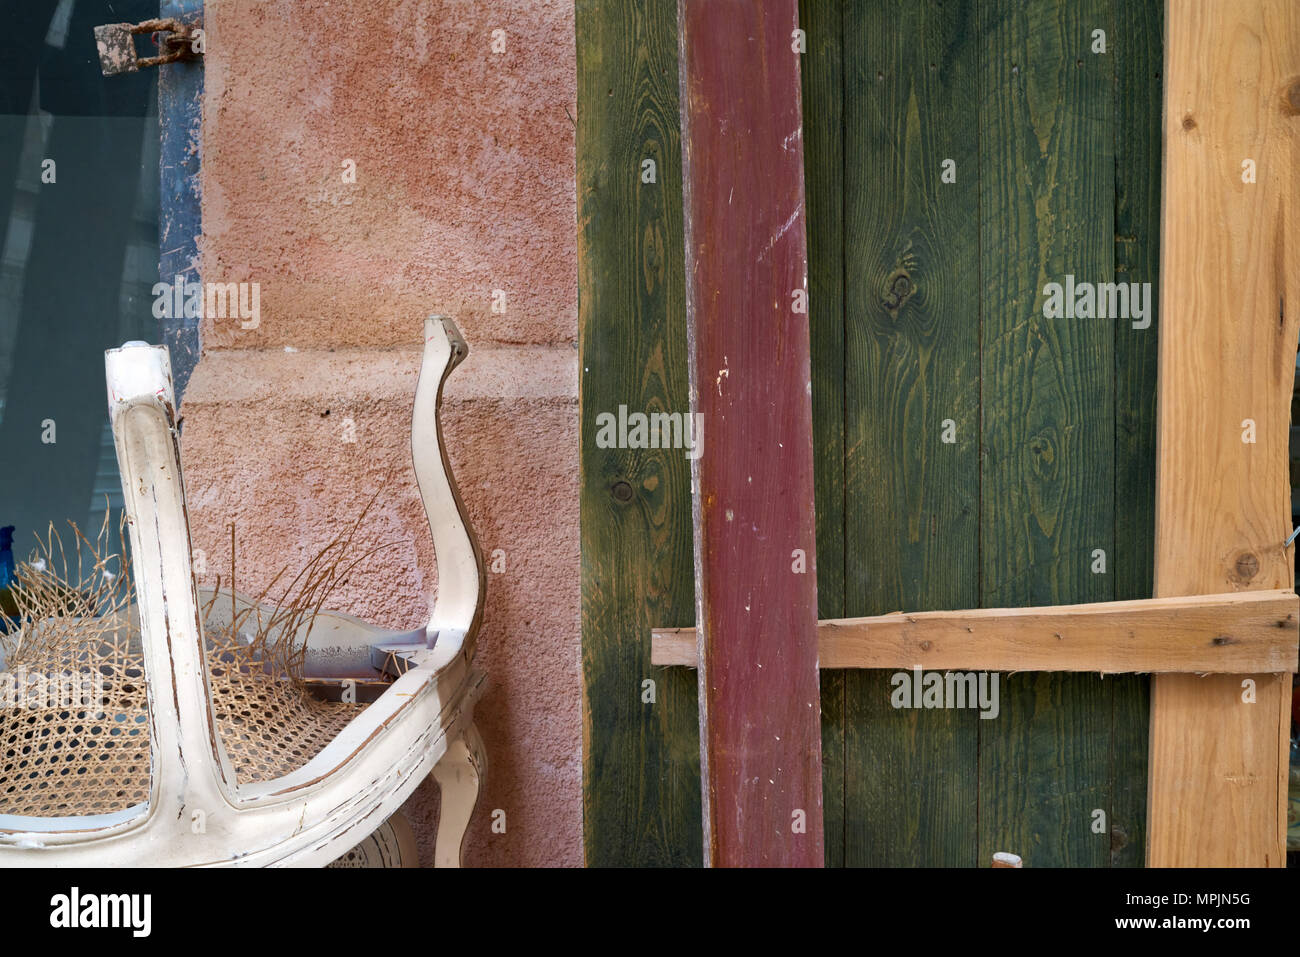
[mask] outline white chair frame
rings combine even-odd
[[[437,595],[427,628],[404,634],[378,629],[345,615],[322,612],[312,630],[309,655],[369,663],[379,653],[400,664],[400,676],[305,766],[273,781],[238,785],[222,744],[211,703],[199,594],[191,571],[191,547],[167,348],[133,343],[105,353],[109,406],[130,527],[133,571],[147,678],[151,740],[151,781],[148,801],[112,814],[52,818],[0,815],[0,866],[322,866],[338,858],[379,828],[430,772],[443,792],[436,844],[436,866],[459,866],[463,839],[487,764],[473,722],[473,707],[484,678],[471,664],[484,598],[484,567],[445,453],[439,415],[444,381],[469,350],[451,320],[435,316],[424,323],[425,344],[412,421],[412,451],[415,474],[431,529],[438,567]]]

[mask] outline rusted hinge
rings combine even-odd
[[[94,32],[103,75],[108,76],[136,72],[140,69],[179,61],[196,59],[202,54],[203,32],[200,24],[187,24],[173,18],[147,20],[136,24],[122,23],[95,26]],[[166,35],[155,41],[162,52],[158,56],[139,58],[135,49],[134,36],[148,33],[162,33]]]

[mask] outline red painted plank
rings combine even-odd
[[[807,282],[799,66],[792,38],[798,22],[796,0],[679,0],[688,332],[693,412],[703,413],[703,450],[693,464],[705,856],[711,866],[822,866],[823,858],[810,365],[806,296]]]

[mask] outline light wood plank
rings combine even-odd
[[[1297,247],[1296,134],[1300,105],[1300,9],[1293,0],[1171,0],[1166,16],[1164,215],[1162,261],[1155,594],[1161,596],[1286,587],[1294,581],[1293,554],[1283,548],[1290,511],[1287,440],[1297,345]],[[1152,695],[1147,861],[1150,866],[1284,866],[1286,743],[1291,682],[1288,674],[1262,674],[1202,680],[1174,675],[1154,679]],[[1244,182],[1243,163],[1254,161],[1255,183]],[[1254,703],[1243,699],[1246,676],[1254,682]]]
[[[1045,607],[908,613],[818,622],[819,666],[824,669],[858,668],[895,669],[920,666],[928,670],[971,670],[1124,673],[1162,672],[1239,674],[1260,671],[1295,671],[1300,637],[1300,610],[1295,592],[1276,590],[1166,599],[1154,599]],[[656,629],[652,634],[652,664],[694,666],[696,658],[695,629]]]

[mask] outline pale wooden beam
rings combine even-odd
[[[819,662],[822,669],[854,668],[1001,671],[1062,671],[1116,673],[1237,673],[1295,671],[1300,637],[1300,604],[1294,591],[1274,590],[1166,599],[1154,599],[1046,607],[927,612],[820,621],[818,625]],[[654,665],[696,666],[695,629],[656,629],[652,634],[651,660]]]
[[[1296,362],[1300,206],[1295,185],[1300,97],[1300,8],[1294,0],[1169,0],[1166,15],[1164,146],[1155,588],[1157,597],[1293,587],[1293,553],[1282,546],[1289,530],[1288,428]],[[1285,812],[1291,661],[1288,667],[1207,679],[1170,675],[1152,679],[1147,861],[1150,866],[1284,866]]]

